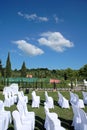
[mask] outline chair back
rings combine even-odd
[[[4,104],[2,100],[0,100],[0,110],[1,114],[3,110],[4,112]]]
[[[22,104],[18,102],[17,107],[18,110],[20,115],[23,116],[24,116],[24,112],[23,105]]]
[[[86,114],[84,110],[80,108],[79,113],[80,111],[81,123],[82,123],[87,125],[87,118]]]
[[[70,101],[71,105],[72,103],[76,105],[78,103],[79,99],[78,95],[71,92],[70,93]]]
[[[22,124],[21,126],[21,121],[19,112],[16,110],[15,109],[12,113],[13,121],[14,125],[14,129],[17,130],[21,130]]]
[[[44,106],[45,114],[49,113],[49,109],[46,105]]]

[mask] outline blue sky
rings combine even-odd
[[[4,65],[5,68],[7,56],[9,51],[10,53],[10,57],[11,61],[12,69],[20,69],[22,65],[23,61],[25,61],[27,69],[28,68],[38,68],[59,69],[65,69],[67,68],[78,69],[84,66],[87,62],[86,58],[87,56],[87,1],[85,0],[1,0],[0,3],[0,58],[2,61],[3,67]]]

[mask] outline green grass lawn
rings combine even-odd
[[[72,108],[70,105],[70,109],[64,109],[59,107],[57,102],[58,100],[58,96],[57,92],[48,91],[48,95],[53,97],[54,101],[54,109],[50,109],[50,112],[56,112],[58,115],[58,117],[61,121],[61,125],[67,130],[73,130],[73,127],[71,127],[73,116]],[[44,127],[45,114],[44,109],[44,104],[45,98],[44,91],[36,91],[36,93],[39,97],[40,95],[40,107],[38,108],[32,108],[31,105],[32,98],[31,96],[31,92],[28,92],[30,93],[25,95],[28,95],[29,101],[27,105],[29,111],[34,111],[35,113],[35,130],[45,130]],[[69,93],[67,90],[66,92],[64,91],[61,92],[69,101],[70,97]],[[16,105],[14,105],[9,108],[6,107],[5,109],[8,110],[12,111],[11,112],[16,109]],[[82,92],[81,91],[77,92],[74,92],[78,94],[81,99],[82,97]],[[12,123],[11,126],[10,124],[8,130],[14,130],[13,125]],[[1,92],[0,95],[0,99],[2,99],[3,101],[4,98]],[[84,110],[87,112],[87,107],[86,105]]]

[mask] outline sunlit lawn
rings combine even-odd
[[[50,109],[50,111],[55,112],[58,114],[58,117],[61,121],[61,125],[65,128],[67,129],[65,130],[73,130],[73,127],[71,126],[73,117],[72,107],[70,105],[70,109],[64,109],[59,107],[57,102],[58,100],[58,96],[57,92],[49,91],[48,90],[48,95],[53,97],[55,106],[54,109]],[[32,108],[31,105],[32,98],[31,96],[31,92],[28,92],[30,93],[25,95],[28,95],[29,99],[28,105],[26,106],[28,106],[28,110],[30,111],[34,111],[36,116],[35,117],[35,130],[45,130],[44,127],[45,114],[44,109],[44,102],[45,100],[44,91],[36,91],[36,93],[39,97],[40,95],[40,107],[38,108]],[[67,90],[66,92],[64,91],[60,92],[69,100],[70,96],[69,97],[69,93]],[[12,106],[10,107],[12,108],[5,108],[6,110],[10,110],[11,112],[16,109],[16,105]],[[82,92],[81,91],[77,92],[74,92],[78,94],[81,99],[82,97]],[[13,125],[12,123],[11,126],[10,124],[8,130],[14,130]],[[3,97],[1,92],[0,96],[0,100],[1,98],[3,101]],[[84,110],[87,111],[86,108],[87,110],[87,105]]]

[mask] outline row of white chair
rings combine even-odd
[[[18,87],[19,89],[18,84],[12,84],[8,86],[5,86],[3,90],[4,100],[4,106],[9,107],[13,105],[15,104],[13,103],[17,103],[17,99],[18,89]]]
[[[26,127],[26,129],[27,130],[34,130],[35,124],[35,113],[33,112],[28,112],[27,105],[28,101],[28,97],[24,95],[23,91],[19,91],[18,94],[18,100],[17,107],[18,111],[16,110],[12,112],[12,114],[14,122],[14,129],[17,130],[19,129],[18,122],[20,123],[20,128],[22,128],[22,130],[25,130],[21,127]],[[47,91],[45,91],[45,95],[46,101],[45,100],[44,105],[48,108],[44,110],[48,112],[45,113],[48,113],[46,117],[45,123],[45,127],[50,127],[52,127],[49,129],[50,130],[52,129],[55,125],[59,127],[61,126],[58,124],[58,122],[61,122],[57,119],[55,122],[53,119],[54,117],[58,118],[57,114],[51,113],[49,115],[49,108],[54,108],[54,105],[53,98],[49,96],[48,95]],[[7,114],[7,116],[5,116],[7,112],[4,110],[4,107],[5,104],[3,102],[1,103],[0,104],[4,104],[0,106],[3,106],[3,107],[0,107],[1,108],[0,115],[0,122],[1,126],[0,124],[1,129],[0,130],[6,130],[6,129],[11,121],[11,113],[10,112],[7,113],[10,113],[10,114]],[[82,99],[79,99],[78,95],[74,94],[75,93],[70,92],[70,101],[71,105],[73,104],[77,106],[79,108],[84,108],[84,104]],[[58,104],[63,108],[69,108],[69,102],[59,91],[58,93]],[[35,91],[33,91],[32,94],[32,107],[39,107],[40,101],[40,96],[37,96]],[[87,93],[85,92],[81,92],[86,94],[85,95],[84,97],[87,96]],[[51,125],[49,126],[47,122],[51,122]],[[4,114],[2,114],[2,111],[4,111]],[[3,115],[3,120],[1,120],[1,119]],[[73,122],[76,122],[74,120],[73,118]],[[5,123],[3,126],[3,122]],[[48,129],[49,128],[45,129],[47,130],[49,130]],[[61,128],[60,128],[61,130],[63,129]],[[15,115],[17,114],[18,116]],[[49,116],[52,115],[51,117]],[[5,122],[6,120],[6,124]],[[76,123],[72,123],[74,124]],[[53,127],[52,126],[53,123]],[[5,125],[5,129],[4,127]],[[54,129],[56,130],[56,128]],[[26,126],[25,125],[26,123]],[[27,125],[28,123],[28,126]],[[47,126],[46,125],[47,123]],[[27,128],[28,127],[28,129]]]
[[[32,91],[32,107],[36,107],[39,108],[40,102],[40,96],[37,96],[35,91]],[[52,97],[48,96],[48,94],[46,90],[45,93],[45,100],[44,104],[47,105],[48,108],[54,108],[54,102]]]
[[[59,96],[58,101],[59,106],[61,106],[63,108],[69,108],[69,102],[72,106],[72,104],[76,105],[80,108],[85,108],[85,103],[87,106],[87,92],[82,91],[83,98],[81,100],[77,94],[70,91],[69,94],[70,92],[70,99],[69,100],[64,97],[59,91],[58,94],[58,98]]]
[[[18,86],[17,84],[13,84],[8,87],[5,87],[3,91],[4,97],[4,106],[9,107],[12,105],[14,105],[14,103],[17,103],[19,97],[20,98],[22,96],[27,104],[28,102],[28,96],[25,96],[23,91],[18,91]],[[79,107],[82,108],[86,107],[83,105],[86,104],[87,104],[87,92],[82,92],[83,96],[83,99],[79,99],[78,95],[74,93],[73,94],[70,90],[70,100],[67,100],[58,90],[58,105],[62,107],[63,108],[69,108],[69,102],[72,104],[73,103]],[[32,94],[32,107],[38,107],[39,109],[40,101],[40,96],[37,96],[35,91],[33,91]],[[54,108],[54,102],[52,97],[48,96],[48,94],[46,90],[45,93],[45,100],[44,104],[48,105],[48,108]]]
[[[25,96],[23,91],[19,91],[19,87],[18,84],[12,84],[8,86],[5,86],[3,90],[4,100],[4,105],[5,107],[9,107],[13,105],[18,102],[19,97],[20,99],[22,96],[27,104],[28,102],[28,96]]]
[[[70,91],[70,99],[69,100],[64,97],[63,94],[61,94],[58,90],[58,105],[62,108],[70,108],[70,103],[72,106],[72,103],[76,105],[81,108],[85,108],[85,104],[87,104],[87,92],[82,92],[83,96],[83,99],[80,99],[78,95]],[[49,108],[54,108],[54,102],[52,97],[48,95],[48,93],[49,92],[45,91],[45,100],[44,105],[45,105]],[[38,107],[39,109],[40,101],[40,96],[37,96],[35,91],[33,91],[32,94],[32,107]]]

